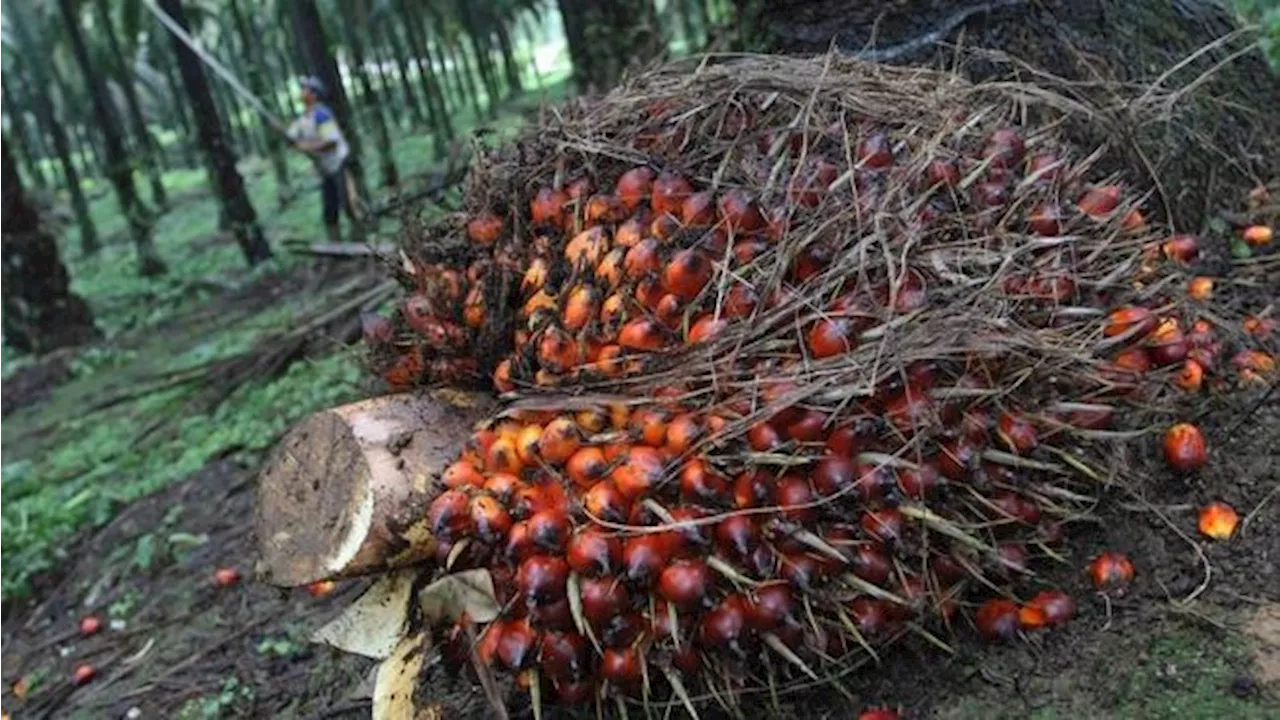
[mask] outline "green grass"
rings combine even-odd
[[[195,387],[155,392],[103,411],[87,413],[83,409],[105,396],[166,372],[243,352],[267,333],[284,328],[307,307],[307,297],[277,304],[248,318],[210,313],[224,293],[310,260],[284,251],[282,239],[323,240],[317,183],[308,159],[292,153],[289,162],[294,199],[286,209],[276,207],[278,185],[265,158],[249,157],[239,164],[266,235],[277,257],[250,271],[234,242],[208,242],[217,231],[217,207],[202,170],[178,169],[164,175],[171,206],[156,222],[154,239],[170,273],[158,278],[140,278],[135,271],[135,254],[113,196],[94,180],[85,181],[93,195],[90,209],[105,245],[95,257],[80,256],[76,228],[67,226],[59,239],[75,290],[89,301],[106,341],[80,351],[71,364],[73,377],[57,388],[48,402],[14,413],[4,421],[3,506],[0,527],[3,567],[0,593],[5,601],[29,594],[32,579],[63,561],[69,538],[78,530],[106,523],[121,506],[184,478],[212,459],[230,454],[252,457],[264,452],[290,425],[315,410],[356,399],[369,391],[356,351],[341,352],[296,363],[281,377],[240,386],[212,412],[190,414],[139,446],[137,431],[159,415],[182,407]],[[543,74],[548,86],[504,104],[490,126],[492,142],[509,136],[520,126],[522,111],[568,95],[567,69]],[[403,130],[393,142],[402,183],[431,170],[434,162],[431,140],[420,131]],[[365,168],[371,184],[376,180],[377,157],[366,135]],[[5,376],[30,361],[4,350]],[[459,131],[477,124],[469,110],[454,119]],[[147,185],[140,176],[138,186],[149,204]],[[379,229],[387,234],[397,230],[392,220]]]

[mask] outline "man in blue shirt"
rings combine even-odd
[[[288,133],[297,148],[309,154],[314,161],[321,178],[323,219],[330,242],[341,242],[339,223],[341,211],[345,211],[351,223],[354,237],[360,237],[359,228],[347,187],[346,164],[350,149],[331,108],[323,102],[327,94],[327,89],[322,81],[314,77],[305,77],[300,81],[301,95],[305,108],[304,114],[291,125]]]

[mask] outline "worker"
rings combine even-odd
[[[321,177],[322,207],[323,220],[329,240],[335,243],[341,242],[340,214],[345,211],[351,223],[353,240],[363,239],[361,229],[354,211],[346,168],[346,163],[350,149],[332,110],[324,101],[327,97],[327,88],[319,78],[305,77],[300,80],[301,98],[305,108],[303,115],[293,122],[288,133],[296,148],[311,156]]]

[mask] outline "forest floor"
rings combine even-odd
[[[302,338],[274,374],[226,360],[255,356],[337,296],[358,299],[380,280],[380,270],[362,261],[319,261],[284,251],[284,238],[318,239],[318,201],[300,164],[294,167],[299,196],[284,212],[265,207],[276,191],[267,166],[250,161],[245,168],[278,260],[246,272],[234,244],[216,232],[216,211],[198,173],[172,175],[174,203],[156,233],[172,273],[159,281],[133,278],[131,247],[118,241],[95,259],[73,258],[71,271],[108,337],[100,344],[30,363],[5,361],[3,550],[4,554],[3,707],[12,717],[159,718],[273,717],[324,718],[368,716],[371,661],[309,643],[308,636],[361,591],[366,581],[346,581],[322,599],[253,583],[252,489],[264,453],[288,426],[310,412],[368,394],[348,322],[321,324]],[[1212,441],[1210,466],[1192,479],[1174,476],[1162,465],[1152,436],[1133,444],[1128,473],[1095,490],[1099,505],[1062,548],[1066,562],[1043,571],[1047,582],[1070,590],[1081,610],[1069,626],[1002,647],[983,645],[966,626],[957,629],[951,653],[911,640],[883,654],[882,666],[845,682],[853,701],[833,693],[759,699],[757,716],[846,717],[863,704],[901,705],[911,718],[1259,718],[1280,716],[1280,406],[1259,390],[1229,399],[1207,397],[1190,412]],[[1134,559],[1139,575],[1127,596],[1108,601],[1092,591],[1080,569],[1101,549],[1120,550]],[[1194,533],[1196,507],[1219,498],[1233,504],[1246,519],[1238,536],[1227,543],[1203,543]],[[407,188],[431,174],[428,149],[407,138],[396,149]],[[121,235],[109,196],[93,205],[105,238]],[[97,679],[78,689],[69,682],[73,667],[86,661],[98,667]],[[219,567],[235,567],[245,579],[233,587],[217,587],[211,579]],[[91,638],[77,634],[79,620],[90,613],[103,619],[104,630]],[[479,688],[457,688],[478,708]]]

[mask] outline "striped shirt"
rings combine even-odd
[[[317,103],[293,123],[289,130],[289,137],[294,140],[321,141],[335,141],[334,146],[318,155],[318,167],[324,175],[331,175],[340,171],[349,153],[349,147],[332,111],[327,105]]]

